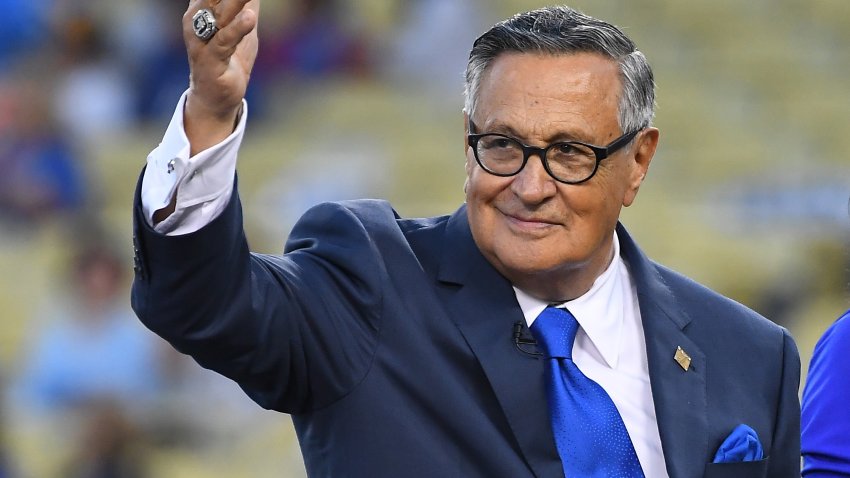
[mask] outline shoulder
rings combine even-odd
[[[286,252],[310,248],[318,243],[347,245],[351,247],[372,247],[376,239],[392,233],[398,216],[388,202],[380,200],[352,200],[346,201],[321,203],[310,208],[298,220],[291,231],[285,248]]]
[[[353,200],[321,203],[311,208],[301,217],[292,230],[285,248],[286,252],[314,247],[317,243],[346,245],[347,249],[368,249],[385,254],[391,253],[394,247],[401,247],[406,251],[416,247],[416,242],[436,243],[434,231],[443,231],[449,216],[443,216],[423,218],[402,218],[388,201],[373,199]]]
[[[397,230],[402,233],[408,233],[421,229],[437,226],[445,222],[449,216],[442,216],[422,218],[402,218],[388,201],[377,199],[358,199],[351,200],[321,203],[309,209],[299,220],[299,224],[306,223],[320,222],[328,226],[341,223],[349,227],[354,224],[360,224],[369,231],[377,231],[383,229]]]
[[[707,353],[714,355],[714,360],[725,367],[739,367],[742,362],[778,365],[777,371],[788,367],[789,377],[799,376],[799,353],[795,342],[787,329],[769,320],[750,308],[666,267],[652,263],[660,279],[665,285],[675,306],[670,309],[678,312],[687,323],[685,331]]]
[[[754,347],[762,352],[784,350],[796,356],[796,347],[787,331],[744,305],[713,290],[669,268],[649,259],[631,238],[623,227],[619,226],[617,231],[620,239],[621,250],[639,295],[660,309],[671,319],[693,336],[698,337],[712,348],[719,347],[723,349]]]
[[[333,226],[340,223],[350,227],[351,223],[356,223],[377,225],[393,223],[399,217],[389,202],[375,199],[359,199],[355,200],[328,202],[320,203],[308,209],[297,222],[295,228],[305,224],[322,223],[326,226]]]
[[[653,266],[657,270],[662,281],[669,287],[683,307],[690,311],[698,310],[703,314],[712,316],[715,321],[723,321],[733,318],[737,321],[743,320],[757,327],[761,326],[777,330],[781,328],[752,309],[701,284],[688,277],[665,266],[652,262]]]
[[[796,343],[787,329],[771,321],[742,304],[663,266],[653,264],[662,281],[666,282],[677,308],[670,308],[682,314],[683,332],[701,351],[706,361],[706,385],[711,395],[721,401],[728,400],[728,406],[744,408],[763,406],[763,402],[753,402],[753,397],[774,397],[777,409],[768,413],[781,414],[792,428],[799,422],[799,408],[798,395],[800,379],[800,358]],[[790,430],[790,436],[799,436],[799,431]]]
[[[830,362],[830,368],[833,366],[840,366],[850,372],[850,362],[843,359],[845,352],[850,346],[850,309],[840,317],[826,330],[818,341],[813,352],[812,363],[810,367],[810,380],[812,374],[815,373],[821,363],[825,361]],[[837,359],[841,356],[841,360]]]
[[[824,333],[816,346],[816,350],[819,348],[836,347],[840,347],[841,345],[850,346],[850,310],[848,310],[831,325]]]

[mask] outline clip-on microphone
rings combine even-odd
[[[536,356],[542,355],[536,348],[537,341],[532,337],[527,334],[523,334],[524,329],[527,330],[523,321],[518,321],[513,324],[513,340],[517,350],[527,355]],[[531,350],[526,349],[529,347],[536,347]]]

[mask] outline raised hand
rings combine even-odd
[[[183,18],[183,34],[190,66],[190,89],[184,112],[184,127],[191,145],[192,155],[220,142],[232,132],[250,77],[258,51],[257,27],[260,0],[192,0]],[[193,26],[193,18],[200,9],[208,9],[215,17],[219,30],[210,40],[204,41],[196,35]]]

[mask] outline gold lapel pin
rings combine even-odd
[[[688,371],[691,363],[691,357],[679,346],[678,346],[674,356],[674,360],[684,369],[682,370]]]

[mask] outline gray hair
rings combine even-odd
[[[471,117],[474,112],[483,75],[493,60],[500,54],[506,52],[529,53],[541,53],[560,55],[584,52],[599,53],[616,61],[620,68],[622,91],[619,99],[618,112],[619,126],[624,133],[650,126],[654,117],[655,97],[653,73],[645,57],[618,27],[594,18],[566,6],[553,6],[518,14],[495,25],[475,41],[471,50],[465,76],[465,110]]]

